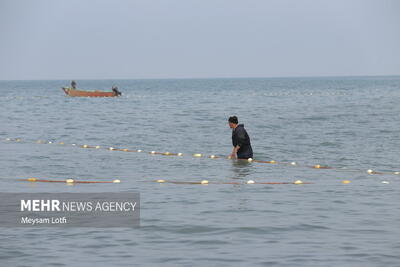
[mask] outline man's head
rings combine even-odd
[[[230,118],[229,116],[228,123],[230,128],[235,129],[237,126],[238,122],[238,118],[235,116],[231,116]]]

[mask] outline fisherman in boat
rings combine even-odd
[[[121,94],[121,93],[118,89],[118,87],[114,86],[113,85],[112,90],[115,94],[116,96],[120,96]]]
[[[76,81],[74,80],[72,80],[71,84],[71,88],[75,90],[76,90]]]
[[[253,157],[253,153],[250,141],[250,137],[245,129],[243,124],[238,124],[238,118],[235,116],[231,116],[228,120],[229,126],[232,130],[232,143],[234,148],[233,149],[231,154],[231,158],[246,159],[251,158]]]

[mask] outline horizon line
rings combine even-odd
[[[382,75],[379,74],[375,75],[328,75],[306,76],[244,76],[232,77],[228,76],[208,77],[187,77],[155,78],[97,78],[89,78],[73,79],[69,78],[45,79],[0,79],[0,81],[50,81],[73,80],[87,81],[92,80],[194,80],[217,79],[282,79],[287,78],[285,79],[314,78],[341,78],[374,77],[400,77],[400,74],[388,74]]]

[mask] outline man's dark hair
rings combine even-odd
[[[230,118],[229,116],[228,122],[236,124],[238,124],[238,118],[235,116],[231,116]]]

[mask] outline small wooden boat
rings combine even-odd
[[[86,91],[78,90],[68,87],[62,87],[62,89],[66,94],[67,95],[73,97],[115,97],[121,95],[121,94],[117,89],[110,91],[112,92],[96,91]]]

